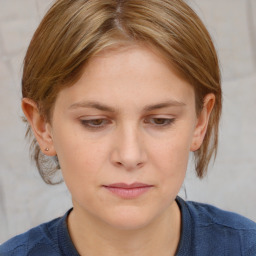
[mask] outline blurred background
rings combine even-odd
[[[256,221],[256,0],[188,0],[187,2],[193,7],[205,23],[213,38],[220,58],[223,81],[224,104],[222,120],[220,130],[220,143],[218,155],[214,165],[210,166],[207,177],[203,180],[198,180],[194,174],[193,165],[189,164],[187,177],[181,190],[180,195],[188,200],[198,201],[212,204],[221,208],[239,213]],[[0,243],[15,235],[41,223],[62,215],[71,205],[70,195],[64,184],[54,186],[46,185],[39,176],[35,167],[30,161],[28,152],[29,146],[24,138],[25,126],[21,120],[22,113],[20,108],[22,63],[25,52],[31,38],[42,17],[51,4],[53,0],[0,0]]]

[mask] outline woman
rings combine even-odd
[[[41,225],[8,241],[0,247],[0,255],[162,255],[256,255],[256,224],[236,214],[222,211],[212,206],[191,202],[186,202],[177,196],[184,179],[190,152],[195,152],[195,167],[198,177],[202,178],[206,172],[209,161],[216,154],[218,141],[218,127],[221,110],[221,96],[220,75],[217,56],[209,34],[197,15],[182,0],[119,0],[58,0],[48,12],[34,35],[25,57],[22,84],[22,108],[28,122],[28,135],[34,135],[31,149],[40,174],[47,183],[53,183],[54,173],[61,168],[64,180],[72,195],[73,207],[62,217]]]

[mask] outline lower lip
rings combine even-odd
[[[133,199],[138,197],[150,190],[153,187],[151,186],[141,187],[131,188],[127,188],[111,187],[103,186],[112,193],[124,199]]]

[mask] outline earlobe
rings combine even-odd
[[[207,129],[210,116],[215,103],[215,95],[211,93],[205,96],[204,101],[203,109],[201,111],[198,116],[196,126],[194,132],[193,138],[190,149],[191,151],[195,151],[199,149],[203,142]]]
[[[23,98],[22,101],[22,109],[32,129],[38,143],[41,149],[41,150],[45,155],[52,156],[56,155],[56,152],[53,145],[52,134],[50,125],[40,113],[36,103],[32,100],[27,98]]]

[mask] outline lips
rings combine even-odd
[[[116,183],[108,185],[104,185],[103,187],[113,194],[120,197],[124,199],[132,199],[136,198],[149,191],[153,186],[154,185],[152,185],[141,183],[136,182],[136,183],[129,184],[123,183]]]
[[[138,182],[130,184],[122,183],[116,183],[105,186],[107,187],[118,188],[129,189],[136,188],[140,188],[152,186],[153,185],[150,185],[142,183],[136,183]]]

